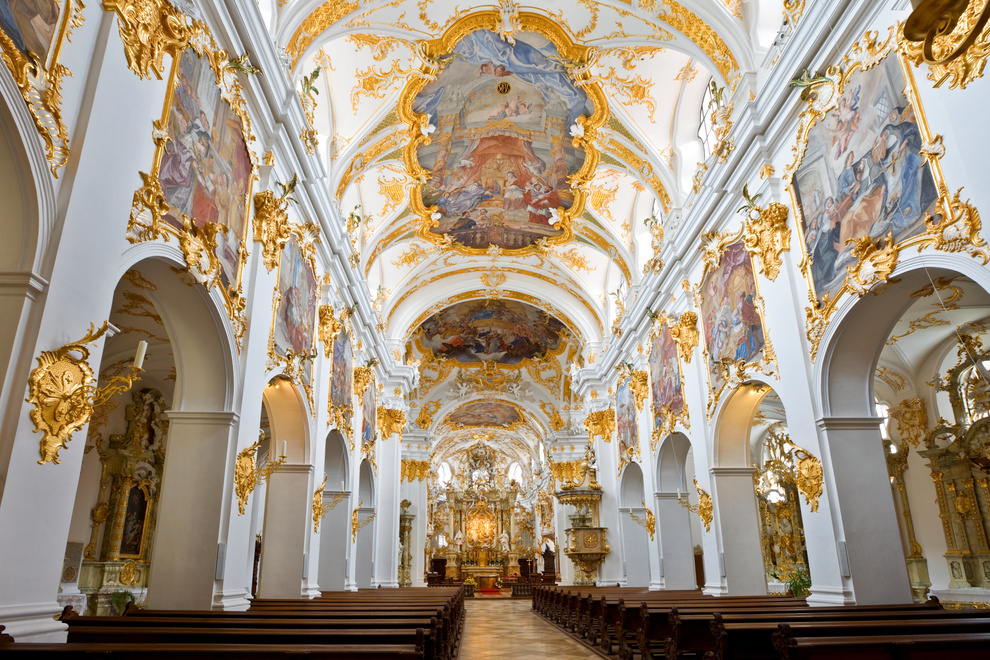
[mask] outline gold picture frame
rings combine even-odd
[[[707,417],[710,421],[721,398],[724,393],[752,379],[752,371],[757,372],[769,377],[777,377],[776,356],[767,327],[765,313],[765,303],[760,292],[756,269],[752,256],[743,243],[745,228],[741,226],[737,231],[718,232],[710,231],[702,234],[702,251],[705,264],[699,284],[692,287],[692,293],[696,307],[699,311],[699,318],[703,352],[706,362],[705,370],[709,393],[707,409]],[[760,359],[755,361],[740,359],[730,363],[723,359],[720,367],[714,367],[714,361],[709,352],[709,339],[702,308],[701,290],[709,274],[720,266],[723,255],[726,249],[737,243],[742,244],[742,250],[749,262],[755,288],[753,306],[760,320],[764,344]],[[722,374],[721,382],[716,386],[712,379],[713,368],[719,368]]]
[[[928,124],[909,62],[896,48],[898,29],[896,25],[882,42],[877,32],[867,32],[861,40],[853,44],[840,63],[829,67],[823,75],[812,78],[801,95],[808,105],[800,115],[794,159],[783,174],[795,213],[795,222],[804,257],[799,265],[809,286],[809,305],[806,309],[806,331],[812,362],[816,355],[838,301],[846,293],[862,296],[887,282],[898,263],[901,253],[910,248],[916,248],[918,252],[930,247],[938,251],[967,253],[986,264],[990,262],[990,252],[979,234],[981,223],[977,210],[967,201],[961,200],[961,188],[950,195],[939,161],[945,150],[940,136],[933,133]],[[921,139],[919,154],[925,162],[918,169],[928,166],[937,194],[934,203],[938,213],[922,217],[923,229],[898,241],[894,239],[893,232],[875,237],[867,234],[858,238],[850,238],[847,243],[855,242],[851,254],[857,261],[848,267],[842,286],[819,297],[812,271],[813,258],[809,251],[805,229],[805,217],[799,197],[797,180],[808,149],[810,131],[839,107],[845,98],[844,93],[857,73],[869,71],[884,62],[888,56],[896,57],[905,87],[900,91],[911,107]]]
[[[250,239],[253,222],[251,211],[252,190],[257,177],[258,161],[250,145],[254,138],[239,83],[233,71],[226,68],[227,52],[218,48],[209,33],[203,32],[201,38],[190,42],[187,48],[173,55],[161,119],[155,121],[152,135],[156,148],[150,173],[139,172],[144,183],[134,194],[127,232],[128,241],[133,244],[160,239],[167,242],[176,237],[186,262],[186,270],[201,284],[210,289],[216,284],[221,291],[234,331],[236,344],[239,351],[246,330],[245,303],[242,286],[243,272],[248,253],[247,243]],[[194,218],[170,207],[160,181],[163,157],[171,140],[169,133],[170,114],[178,91],[181,64],[186,55],[199,57],[198,65],[205,62],[212,73],[219,92],[219,102],[225,103],[239,120],[241,135],[250,165],[245,193],[230,209],[243,208],[243,226],[239,236],[235,236],[237,247],[236,263],[232,279],[224,273],[223,264],[217,254],[218,244],[231,230],[222,222],[205,219],[200,227]],[[165,220],[174,210],[182,224],[181,228]],[[228,280],[227,284],[222,283],[225,276]]]
[[[327,396],[327,406],[330,427],[338,429],[347,440],[350,451],[355,448],[352,425],[354,408],[353,404],[354,398],[353,364],[354,360],[354,338],[349,313],[346,309],[341,312],[339,321],[335,324],[329,340],[329,363],[331,367],[330,379]],[[341,405],[336,405],[333,400],[334,363],[337,357],[336,343],[341,334],[346,334],[351,353],[350,363],[345,365],[341,373],[345,377],[350,379],[351,385],[351,392],[350,401]]]
[[[682,395],[684,391],[683,369],[680,358],[681,351],[676,340],[670,331],[672,326],[677,325],[677,321],[664,314],[653,324],[649,335],[650,347],[648,358],[650,365],[650,406],[653,428],[650,440],[651,451],[655,454],[663,437],[673,433],[675,424],[679,423],[686,429],[690,430],[690,417],[688,403],[684,400],[682,408],[676,412],[668,404],[664,404],[660,410],[656,410],[653,394],[653,374],[652,365],[653,353],[662,337],[665,327],[675,345],[674,363],[678,371],[678,378]]]
[[[422,190],[430,173],[419,164],[418,148],[431,144],[428,117],[413,110],[414,99],[427,85],[438,77],[452,57],[453,49],[462,39],[479,30],[501,33],[503,29],[502,12],[488,10],[470,14],[457,20],[438,38],[418,43],[423,62],[416,75],[412,75],[401,92],[397,110],[399,118],[408,128],[408,139],[402,149],[402,157],[408,177],[415,182],[408,188],[410,208],[421,219],[418,236],[432,244],[441,245],[462,254],[485,254],[488,250],[461,245],[448,234],[440,234],[430,231],[438,222],[432,218],[438,207],[424,205]],[[518,12],[515,32],[532,31],[543,36],[557,48],[561,63],[575,86],[585,92],[595,107],[594,115],[578,117],[579,132],[573,135],[572,145],[585,151],[584,164],[568,178],[574,197],[571,207],[560,212],[557,226],[562,230],[559,235],[543,239],[545,243],[558,244],[569,242],[573,237],[572,219],[580,216],[584,211],[587,195],[584,187],[594,176],[600,157],[595,141],[598,130],[608,121],[609,113],[606,97],[599,84],[593,80],[588,66],[594,53],[593,49],[573,42],[564,30],[549,18],[529,12]],[[510,252],[520,254],[540,251],[541,247],[534,243]]]
[[[82,13],[84,6],[82,0],[58,0],[59,13],[44,57],[27,48],[27,38],[22,35],[13,35],[21,40],[20,47],[8,30],[14,31],[18,26],[4,26],[0,22],[0,56],[11,73],[25,102],[46,149],[46,156],[52,176],[58,178],[58,170],[66,164],[70,151],[68,130],[61,116],[61,88],[63,77],[72,74],[60,61],[64,44],[71,39],[72,30],[81,26],[84,20]]]

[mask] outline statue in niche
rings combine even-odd
[[[500,549],[504,553],[508,553],[510,549],[509,546],[509,536],[507,532],[503,531],[499,538]]]

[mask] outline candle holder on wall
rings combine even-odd
[[[90,324],[90,330],[82,339],[65,345],[53,351],[42,351],[37,358],[38,365],[29,375],[29,396],[26,401],[35,405],[29,414],[36,430],[44,433],[40,444],[41,466],[49,462],[60,464],[59,451],[67,447],[73,433],[90,421],[95,407],[104,404],[113,397],[130,390],[134,381],[140,378],[147,342],[139,342],[137,356],[126,374],[115,376],[101,388],[96,388],[94,373],[88,362],[90,351],[89,346],[105,335],[109,328],[108,320],[97,330],[94,324]]]
[[[256,464],[256,455],[259,448],[266,436],[262,429],[259,441],[239,452],[235,466],[235,491],[238,502],[239,515],[244,515],[247,502],[250,495],[262,479],[267,482],[271,475],[282,467],[286,463],[285,446],[283,442],[283,454],[273,461],[270,460],[260,466]]]
[[[320,521],[346,497],[347,493],[342,490],[334,494],[329,501],[324,499],[324,490],[328,478],[326,474],[319,488],[314,492],[313,499],[313,516],[314,534],[318,532]]]

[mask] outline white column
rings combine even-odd
[[[225,490],[233,488],[233,472],[227,470],[234,447],[233,430],[238,416],[232,412],[202,412],[168,411],[169,422],[168,447],[163,476],[146,606],[150,609],[188,609],[209,610],[213,606],[221,533],[221,522]]]
[[[901,539],[880,435],[878,418],[861,418],[826,418],[817,422],[822,431],[824,486],[824,495],[831,503],[837,531],[836,540],[842,577],[856,604],[884,604],[913,602],[905,563],[901,559]],[[892,560],[892,549],[897,551]]]
[[[285,599],[302,598],[304,565],[305,541],[310,531],[312,498],[311,489],[313,466],[304,464],[287,464],[270,476],[266,501],[265,524],[259,585],[259,598],[278,598]]]
[[[698,587],[695,572],[695,565],[690,526],[691,511],[681,505],[681,501],[676,493],[656,493],[655,498],[657,513],[657,525],[658,543],[660,547],[663,572],[661,577],[662,589],[669,590],[694,589]]]
[[[412,502],[408,512],[414,515],[410,539],[411,561],[410,568],[411,586],[416,587],[426,587],[425,573],[427,564],[425,557],[426,551],[426,544],[430,541],[427,536],[428,508],[426,479],[402,483],[400,489],[402,496]]]
[[[714,520],[721,548],[727,595],[766,595],[766,583],[760,533],[760,518],[755,500],[754,481],[754,467],[712,467],[711,471],[712,479],[712,495],[714,507]]]
[[[613,586],[623,581],[623,552],[622,533],[619,520],[619,487],[617,473],[617,444],[614,440],[607,443],[598,438],[595,447],[598,466],[597,479],[602,486],[602,499],[600,505],[600,526],[607,528],[606,537],[608,539],[611,551],[600,565],[598,584],[605,586]]]
[[[401,438],[394,436],[378,441],[378,476],[376,483],[378,490],[375,525],[375,564],[372,582],[372,587],[398,588],[399,517],[401,466]]]

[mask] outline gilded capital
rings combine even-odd
[[[253,239],[262,244],[262,254],[267,271],[270,272],[278,266],[281,252],[290,237],[290,228],[287,211],[289,199],[276,197],[274,191],[266,190],[254,195],[255,213],[253,224]]]

